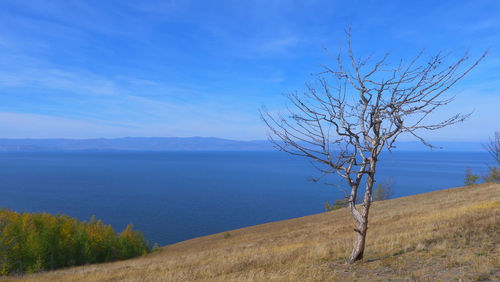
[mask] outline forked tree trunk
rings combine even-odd
[[[367,179],[366,186],[362,207],[357,221],[356,236],[352,252],[347,263],[350,264],[362,259],[363,257],[365,247],[366,237],[368,226],[368,218],[370,206],[371,206],[372,192],[373,186],[377,160],[375,156],[370,163],[370,172]]]

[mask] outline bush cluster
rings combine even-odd
[[[118,260],[130,258],[149,252],[149,244],[144,238],[142,232],[134,231],[132,225],[128,225],[124,231],[118,235],[110,225],[105,225],[101,220],[97,220],[93,216],[89,222],[80,222],[76,219],[68,216],[59,214],[55,216],[45,213],[20,213],[4,209],[0,209],[0,275],[6,275],[14,273],[31,273],[64,267]]]
[[[324,206],[326,211],[328,212],[329,211],[340,209],[348,206],[348,199],[337,199],[333,205],[331,203],[327,201]]]
[[[485,183],[492,182],[500,182],[500,166],[489,166],[488,168],[488,172],[487,174],[482,176],[482,178]],[[473,174],[470,168],[467,168],[465,174],[464,180],[464,184],[467,186],[472,186],[476,184],[479,179],[479,177],[477,174]]]

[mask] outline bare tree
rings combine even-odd
[[[500,132],[496,131],[498,132],[495,132],[495,136],[494,139],[490,139],[488,143],[484,145],[485,148],[490,154],[494,159],[497,165],[500,165]]]
[[[394,196],[393,185],[394,187],[394,182],[392,177],[390,177],[384,179],[383,183],[378,184],[376,189],[375,189],[373,194],[372,201],[380,201],[387,200],[393,197]]]
[[[321,174],[317,179],[335,173],[347,181],[351,191],[344,190],[355,225],[356,238],[352,252],[347,262],[352,263],[363,258],[368,224],[368,219],[377,164],[381,151],[385,148],[390,151],[399,136],[405,133],[413,136],[429,147],[433,147],[420,134],[420,130],[435,130],[464,121],[470,114],[458,113],[436,123],[425,123],[427,117],[437,109],[450,103],[454,97],[443,97],[445,92],[474,68],[486,56],[487,52],[467,67],[465,65],[469,58],[468,53],[451,64],[444,63],[448,56],[442,52],[422,62],[423,50],[406,65],[402,60],[392,67],[388,62],[389,53],[377,61],[372,62],[372,56],[362,59],[355,56],[351,47],[351,34],[350,27],[347,31],[347,53],[344,59],[341,43],[337,56],[331,56],[335,62],[335,68],[322,66],[324,71],[316,75],[315,84],[306,84],[307,89],[304,93],[292,92],[286,96],[291,103],[286,114],[269,112],[265,107],[261,111],[261,117],[269,129],[269,139],[278,149],[297,156],[302,156],[313,160]],[[361,182],[365,185],[363,201],[357,205],[358,192]]]
[[[495,165],[488,166],[488,174],[482,177],[485,182],[500,182],[500,132],[495,132],[495,136],[494,139],[490,139],[488,144],[483,145],[487,151],[493,158],[495,162]]]

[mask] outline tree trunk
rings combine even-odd
[[[368,220],[369,210],[371,205],[372,195],[372,190],[374,182],[374,178],[376,167],[376,163],[377,161],[376,156],[371,158],[370,165],[370,173],[368,173],[368,177],[366,183],[366,188],[364,196],[361,210],[358,217],[354,216],[357,222],[357,227],[355,230],[357,234],[356,237],[352,252],[347,263],[351,264],[363,258],[364,251],[367,231],[368,227]]]
[[[355,230],[357,233],[356,238],[352,252],[349,258],[348,263],[351,264],[358,260],[362,260],[363,256],[365,245],[367,226],[368,221],[366,219],[365,221],[358,225],[357,229]]]

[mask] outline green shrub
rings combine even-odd
[[[477,174],[473,174],[471,168],[469,167],[467,167],[465,175],[465,179],[464,183],[466,186],[470,186],[475,185],[479,177]]]
[[[348,199],[337,199],[334,204],[333,207],[334,210],[340,209],[348,206]]]
[[[155,243],[151,251],[154,252],[161,252],[162,249],[159,247],[158,243]]]
[[[59,214],[55,216],[45,213],[21,213],[0,209],[0,275],[7,275],[13,273],[29,273],[91,263],[97,263],[130,258],[149,252],[149,244],[144,238],[141,232],[133,230],[130,224],[121,234],[116,234],[113,228],[94,217],[88,222],[80,222],[74,218]]]
[[[328,211],[336,210],[345,207],[349,206],[348,205],[348,199],[337,199],[333,205],[329,202],[325,202],[325,209],[328,213]]]
[[[225,239],[231,238],[229,237],[231,236],[228,230],[226,233],[225,231],[224,238]]]
[[[324,207],[326,212],[331,211],[333,210],[333,206],[330,202],[326,201],[328,202],[325,202]]]
[[[490,166],[487,175],[483,176],[483,180],[486,182],[500,182],[500,167],[498,166]]]

